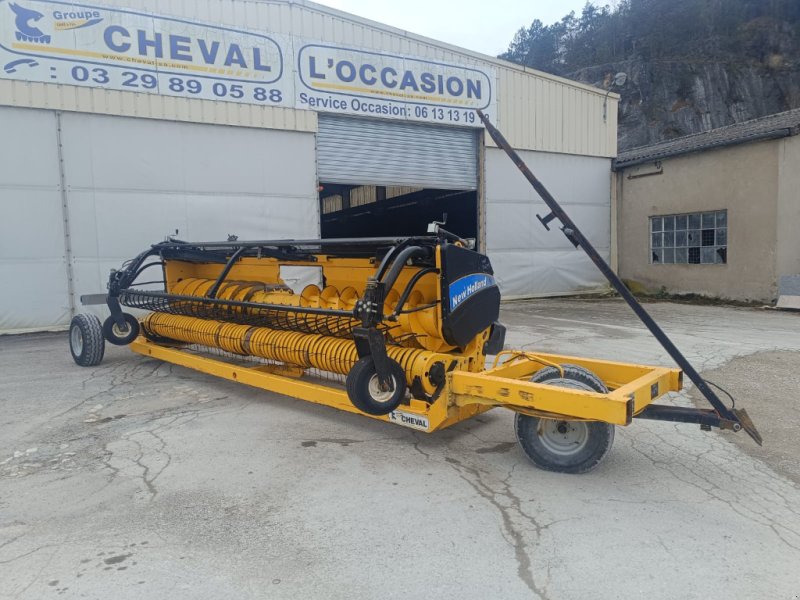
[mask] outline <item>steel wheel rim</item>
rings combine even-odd
[[[537,428],[537,434],[542,444],[549,452],[561,456],[571,456],[582,451],[588,443],[589,431],[587,421],[572,421],[541,418]],[[566,378],[555,378],[542,383],[549,385],[595,392],[591,386],[575,380]]]
[[[115,322],[112,326],[112,331],[114,335],[120,338],[124,338],[130,331],[130,326],[126,321],[124,330]]]
[[[571,456],[582,451],[588,443],[588,426],[586,422],[549,419],[542,418],[539,422],[537,433],[542,444],[547,450],[553,454],[561,456]]]
[[[390,402],[394,394],[394,387],[390,390],[386,391],[381,389],[380,382],[377,373],[372,375],[368,383],[368,391],[372,399],[376,402],[381,404],[385,404]],[[394,383],[394,377],[392,377],[392,383]]]
[[[71,329],[70,334],[70,343],[73,350],[76,356],[80,356],[83,351],[84,342],[82,333],[79,327],[76,326]]]

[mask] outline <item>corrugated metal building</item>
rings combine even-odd
[[[563,236],[543,230],[535,217],[544,208],[506,156],[485,136],[473,109],[483,109],[561,201],[604,255],[611,253],[611,160],[616,154],[616,95],[524,68],[305,1],[224,0],[106,0],[102,5],[21,0],[0,3],[0,182],[3,210],[0,226],[0,275],[6,286],[0,302],[0,332],[66,326],[82,294],[104,291],[108,271],[168,234],[191,240],[223,239],[228,233],[251,239],[421,234],[426,222],[448,213],[448,228],[477,242],[491,257],[505,297],[565,294],[605,287],[582,252],[576,252]]]

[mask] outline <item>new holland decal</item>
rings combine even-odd
[[[468,275],[461,278],[449,285],[449,300],[450,312],[452,312],[467,299],[482,290],[497,285],[493,276],[482,273]]]

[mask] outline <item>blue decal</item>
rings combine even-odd
[[[356,98],[364,98],[370,100],[380,99],[381,90],[370,90],[379,83],[389,90],[423,92],[436,95],[440,98],[416,100],[403,97],[391,97],[390,102],[426,106],[452,98],[463,98],[475,101],[477,105],[469,107],[485,110],[492,104],[492,81],[488,74],[476,68],[459,65],[359,49],[320,44],[306,44],[297,50],[297,75],[302,85],[314,92],[320,92],[320,88],[313,85],[314,80],[325,80],[334,75],[343,83],[356,83],[367,88],[349,92],[326,89],[327,93]],[[355,61],[344,59],[319,60],[314,54],[315,49],[337,51],[346,50],[353,56]],[[407,68],[402,74],[391,66],[377,67],[370,62],[377,63],[381,58],[398,59],[406,62]],[[464,80],[455,75],[446,77],[436,73],[441,67],[457,69],[468,74]],[[415,72],[415,68],[423,69],[432,65],[431,71]]]
[[[478,273],[463,277],[450,284],[448,294],[449,294],[450,312],[452,312],[462,303],[471,296],[480,291],[496,285],[496,282],[493,276],[482,273]]]
[[[32,59],[20,59],[18,60],[12,61],[6,64],[4,67],[5,72],[11,74],[16,72],[18,66],[25,65],[32,67],[38,66],[39,63]]]
[[[31,26],[31,21],[39,21],[44,15],[37,11],[21,7],[17,4],[10,4],[9,6],[16,15],[15,24],[17,29],[15,36],[18,41],[51,44],[51,36],[44,33],[36,27]]]

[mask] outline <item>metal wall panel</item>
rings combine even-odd
[[[317,128],[317,113],[311,111],[195,99],[83,87],[8,80],[0,79],[0,105],[28,108],[37,108],[131,117],[258,128],[314,132]]]
[[[498,125],[514,148],[591,156],[614,157],[617,151],[617,120],[618,98],[616,94],[609,95],[607,99],[602,91],[555,78],[547,78],[533,73],[511,68],[501,68],[498,72]],[[607,120],[603,120],[604,106],[607,102]],[[494,144],[487,135],[487,145]]]
[[[220,240],[233,233],[243,239],[318,237],[319,225],[313,134],[166,122],[70,113],[62,116],[64,153],[72,240],[76,296],[104,291],[109,270],[178,230],[181,240]]]
[[[467,128],[441,127],[419,124],[327,115],[320,115],[317,141],[319,180],[327,183],[410,186],[464,190],[477,188],[478,151],[476,130]]]
[[[545,216],[549,210],[505,153],[495,148],[486,148],[486,245],[505,298],[514,298],[566,294],[607,288],[606,280],[582,251],[575,248],[554,225],[547,232],[536,217],[537,213]],[[604,258],[608,259],[610,252],[610,196],[611,182],[610,161],[606,159],[524,151],[519,154],[561,204]]]
[[[64,236],[62,193],[60,184],[56,121],[54,113],[0,107],[0,212],[0,279],[3,291],[0,295],[0,331],[25,330],[65,324],[70,317]]]
[[[498,115],[493,115],[514,148],[593,156],[616,157],[617,97],[613,93],[608,99],[608,123],[603,121],[604,90],[514,65],[510,63],[305,1],[211,0],[103,0],[101,4],[187,18],[196,21],[318,40],[324,42],[449,62],[480,61],[497,70]],[[312,111],[242,105],[230,103],[81,88],[66,85],[34,84],[0,81],[0,103],[8,105],[245,126],[310,131],[316,130],[316,113]]]

